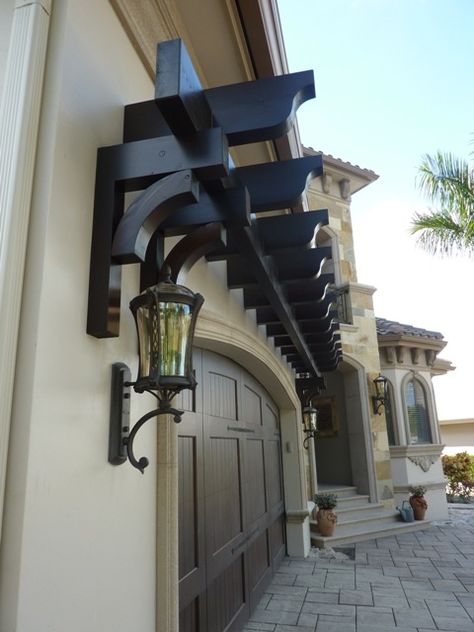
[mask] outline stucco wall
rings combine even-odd
[[[122,142],[123,105],[152,98],[155,89],[107,0],[67,0],[55,3],[49,49],[28,249],[9,463],[5,520],[0,567],[0,630],[7,632],[34,632],[41,630],[80,632],[155,630],[156,600],[156,528],[156,429],[151,422],[137,436],[136,453],[150,456],[150,465],[143,477],[130,466],[114,467],[107,463],[111,363],[122,360],[136,371],[136,335],[127,302],[139,292],[137,265],[123,268],[120,338],[98,340],[85,334],[96,157],[98,147]],[[282,439],[287,447],[284,459],[286,506],[296,511],[306,506],[301,457],[301,434],[292,374],[243,307],[240,291],[227,292],[225,266],[200,262],[191,273],[187,283],[206,297],[203,320],[198,326],[198,344],[228,353],[256,374],[282,408]],[[302,556],[310,531],[302,517],[289,531],[289,547]],[[152,401],[145,395],[131,398],[132,421],[152,408]]]
[[[110,381],[109,364],[121,359],[134,366],[135,344],[130,319],[124,318],[120,339],[98,341],[85,334],[86,305],[96,153],[98,146],[121,141],[122,105],[148,97],[153,88],[107,0],[57,2],[52,23],[28,252],[9,469],[2,565],[1,629],[18,631],[59,630],[154,629],[155,573],[155,475],[153,463],[145,478],[129,468],[113,468],[107,464],[107,447]],[[123,304],[137,288],[137,269],[125,272]],[[147,409],[145,400],[132,401],[134,416]],[[155,444],[152,425],[142,433],[145,443]]]
[[[429,505],[427,518],[433,520],[440,520],[448,517],[445,489],[445,478],[442,470],[441,455],[442,447],[441,443],[433,388],[429,366],[412,364],[412,356],[407,349],[400,351],[397,357],[404,365],[389,366],[384,359],[382,370],[392,386],[392,412],[396,445],[390,447],[393,481],[397,503],[401,504],[402,500],[409,497],[409,486],[424,485],[427,489],[426,497]],[[407,412],[405,402],[405,386],[407,381],[415,376],[423,384],[427,400],[427,411],[429,416],[432,439],[432,444],[411,444]]]

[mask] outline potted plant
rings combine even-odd
[[[318,511],[316,515],[316,518],[321,535],[326,536],[332,536],[337,522],[337,515],[333,510],[337,505],[337,496],[332,493],[317,493],[314,499],[315,503],[318,507]]]
[[[410,504],[413,509],[415,520],[424,520],[428,505],[424,495],[426,491],[426,488],[420,485],[418,486],[412,486],[408,489],[412,494],[409,500]]]

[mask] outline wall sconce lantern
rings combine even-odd
[[[303,446],[306,450],[308,448],[310,439],[316,437],[317,433],[317,424],[318,410],[311,405],[309,405],[304,407],[302,412],[303,424],[303,431],[306,436],[303,442]]]
[[[135,320],[139,344],[139,367],[137,379],[134,385],[134,390],[139,393],[146,391],[157,392],[158,399],[163,403],[169,401],[182,389],[193,389],[196,384],[192,369],[192,345],[197,317],[204,300],[200,294],[195,294],[185,286],[173,284],[168,274],[167,279],[152,287],[148,288],[130,302],[130,308]]]
[[[320,392],[326,388],[325,379],[320,376],[312,376],[305,375],[297,377],[295,385],[302,407],[303,432],[305,435],[303,442],[303,448],[308,449],[310,440],[317,436],[317,424],[318,412],[312,403],[313,399],[318,396]]]
[[[119,363],[113,366],[111,420],[109,447],[109,461],[114,464],[121,464],[128,458],[131,464],[143,473],[149,462],[147,458],[136,459],[133,452],[133,442],[138,431],[149,419],[164,414],[173,415],[175,422],[180,423],[183,411],[172,408],[171,401],[182,389],[195,389],[196,383],[192,368],[192,350],[197,317],[204,300],[200,294],[196,294],[184,286],[173,284],[169,275],[155,286],[148,288],[130,302],[130,308],[135,320],[139,345],[139,360],[138,375],[135,382],[129,382],[130,371],[126,365]],[[137,393],[150,392],[159,401],[158,408],[143,416],[130,431],[128,423],[130,391],[131,385]]]
[[[388,381],[386,377],[380,374],[379,376],[373,380],[375,387],[376,391],[376,395],[372,396],[373,408],[374,414],[381,414],[381,407],[384,407],[386,405],[388,390]]]

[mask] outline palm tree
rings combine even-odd
[[[418,233],[418,242],[424,249],[433,254],[449,255],[458,252],[464,252],[472,256],[474,252],[474,171],[467,161],[458,158],[449,153],[438,152],[435,156],[425,155],[419,168],[418,185],[421,192],[436,205],[435,209],[430,209],[428,213],[416,213],[412,219],[411,234]]]

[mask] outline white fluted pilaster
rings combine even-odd
[[[52,0],[18,0],[15,5],[0,116],[0,353],[0,529],[2,521],[5,482],[18,335],[21,305],[24,267],[30,214],[30,210],[46,54]]]

